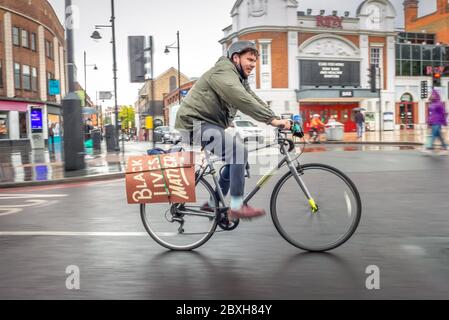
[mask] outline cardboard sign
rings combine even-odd
[[[126,172],[126,188],[128,204],[153,203],[162,203],[166,202],[177,203],[189,203],[196,202],[195,187],[195,175],[194,156],[193,152],[183,152],[179,153],[174,153],[149,156],[137,156],[129,157]]]

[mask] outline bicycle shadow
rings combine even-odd
[[[271,261],[252,261],[219,257],[197,251],[185,252],[177,252],[167,251],[159,254],[150,259],[148,272],[145,279],[158,279],[147,284],[148,294],[152,299],[305,299],[325,297],[326,295],[341,298],[343,294],[357,298],[360,293],[354,292],[354,288],[364,289],[364,279],[358,276],[354,266],[344,257],[331,253],[313,253],[303,252],[290,255],[280,261],[276,256],[272,256]]]

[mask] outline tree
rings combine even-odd
[[[131,106],[121,106],[120,109],[119,114],[119,118],[121,122],[121,128],[125,130],[136,127],[135,126],[135,112],[133,107]]]

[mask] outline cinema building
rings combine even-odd
[[[333,117],[343,124],[346,132],[355,131],[354,108],[366,108],[369,129],[378,130],[380,122],[384,130],[392,130],[396,127],[393,120],[396,113],[395,80],[395,22],[396,12],[389,0],[367,0],[362,2],[356,11],[355,17],[351,17],[349,12],[316,12],[298,7],[298,0],[272,0],[250,1],[237,0],[231,12],[233,24],[224,29],[224,37],[220,40],[224,53],[232,42],[238,40],[252,40],[257,42],[261,55],[255,71],[249,80],[253,90],[278,114],[300,113],[307,124],[312,114],[319,114],[326,120]],[[376,66],[376,88],[371,88],[369,68],[372,64]]]

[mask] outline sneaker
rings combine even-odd
[[[232,210],[231,208],[228,212],[228,218],[229,220],[242,219],[250,219],[260,217],[265,215],[266,213],[264,209],[259,209],[252,207],[248,205],[244,205],[241,209],[237,210]]]
[[[215,209],[211,207],[210,207],[208,202],[204,203],[200,208],[201,211],[211,212],[215,212]]]

